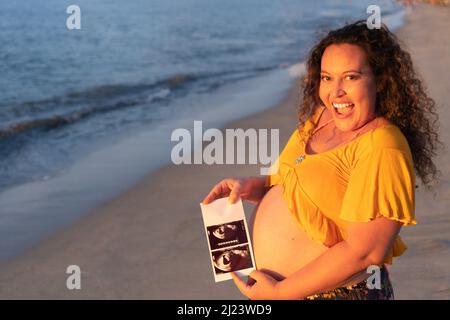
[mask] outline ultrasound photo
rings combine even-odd
[[[216,274],[221,274],[236,271],[253,267],[248,244],[242,246],[234,247],[229,249],[213,251],[212,253],[212,257],[214,265],[214,269]]]
[[[213,271],[215,281],[218,282],[232,279],[230,272],[235,272],[240,276],[248,275],[255,269],[255,265],[249,233],[243,206],[241,200],[233,204],[229,203],[228,198],[223,198],[215,200],[211,203],[206,205],[200,203],[205,228],[204,228],[208,243],[210,260]]]
[[[235,221],[218,225],[215,225],[207,227],[208,237],[210,245],[211,250],[233,246],[249,242],[247,239],[245,225],[243,220],[238,220],[240,221]]]

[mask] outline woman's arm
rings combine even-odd
[[[387,253],[392,247],[396,237],[401,227],[401,224],[383,217],[368,222],[356,223],[350,223],[347,229],[347,239],[338,243],[316,259],[283,281],[278,284],[279,299],[291,299],[304,298],[308,296],[336,288],[344,281],[355,274],[365,270],[371,265],[378,265],[382,264]]]
[[[336,288],[347,279],[360,272],[366,270],[368,266],[382,264],[386,255],[392,247],[396,237],[401,227],[401,223],[381,217],[368,222],[349,223],[346,229],[347,238],[332,247],[323,254],[281,282],[277,282],[269,276],[259,271],[250,274],[257,282],[250,287],[234,276],[235,282],[243,294],[252,299],[302,299],[308,296]]]

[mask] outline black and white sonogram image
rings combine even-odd
[[[215,225],[207,227],[208,239],[210,244],[211,250],[233,246],[241,244],[248,242],[245,228],[245,224],[243,220],[239,220],[218,225]]]

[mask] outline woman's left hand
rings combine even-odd
[[[279,299],[278,294],[278,281],[269,275],[260,271],[256,270],[250,273],[249,277],[257,281],[251,285],[248,284],[242,279],[233,272],[231,274],[235,284],[241,292],[243,294],[252,300],[272,300]]]

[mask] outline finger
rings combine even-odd
[[[204,204],[208,204],[210,200],[208,199],[210,199],[209,194],[202,200],[203,205]]]
[[[211,202],[213,199],[214,201],[215,195],[215,193],[214,192],[210,192],[203,200],[203,202],[202,200],[203,204],[207,204]]]
[[[251,286],[255,284],[256,282],[256,280],[255,280],[249,276],[247,280],[247,286]]]
[[[210,203],[213,198],[211,194],[208,194],[202,201],[203,204],[207,204]]]
[[[204,200],[204,204],[207,204],[217,198],[223,197],[223,189],[222,182],[213,187],[213,188],[210,192],[205,198]]]
[[[260,271],[256,270],[254,270],[249,274],[249,278],[250,277],[256,281],[256,282],[260,281],[261,282],[268,279],[268,275]]]
[[[250,298],[251,291],[251,287],[247,285],[245,281],[238,276],[238,275],[233,272],[230,272],[231,276],[235,284],[242,294]]]

